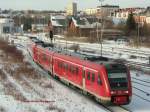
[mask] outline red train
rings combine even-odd
[[[102,103],[109,104],[118,105],[122,105],[129,104],[131,100],[132,93],[131,82],[130,73],[127,67],[123,64],[118,63],[113,61],[111,61],[106,58],[95,56],[89,56],[84,54],[76,53],[70,53],[72,52],[67,53],[56,48],[49,44],[46,44],[36,39],[32,39],[31,52],[34,61],[39,64],[45,69],[50,72],[53,76],[68,84],[68,85],[72,85],[83,91],[83,93],[92,95],[98,101]]]

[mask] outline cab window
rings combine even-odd
[[[97,81],[98,85],[102,85],[102,82],[99,74],[98,77]]]

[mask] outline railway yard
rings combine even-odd
[[[75,88],[71,88],[60,82],[51,77],[47,72],[40,67],[34,63],[28,51],[28,44],[31,42],[27,36],[17,36],[14,38],[10,35],[8,40],[16,46],[15,48],[7,43],[3,43],[8,48],[3,50],[3,46],[0,46],[0,106],[0,111],[3,112],[50,112],[48,111],[57,112],[149,112],[150,110],[150,66],[148,63],[148,58],[150,55],[150,50],[148,49],[141,50],[137,50],[129,48],[124,48],[124,46],[120,46],[123,48],[116,47],[112,45],[109,49],[107,43],[103,45],[104,49],[103,55],[110,57],[116,58],[120,57],[122,59],[126,59],[126,64],[132,67],[131,72],[133,95],[131,103],[129,105],[121,106],[106,106],[98,103],[88,96],[83,95],[80,91],[75,91]],[[80,44],[80,50],[85,53],[98,55],[100,52],[98,49],[100,45],[91,45],[84,43],[67,42],[67,47],[68,47],[74,44]],[[66,47],[65,41],[59,40],[59,38],[54,42],[61,48]],[[136,59],[131,59],[133,53]]]

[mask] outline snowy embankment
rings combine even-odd
[[[100,106],[100,105],[69,88],[61,84],[57,81],[50,77],[49,77],[48,73],[43,70],[40,68],[33,62],[26,49],[26,45],[24,45],[30,41],[18,40],[16,40],[15,43],[19,45],[18,48],[23,51],[23,55],[26,57],[24,58],[19,50],[19,53],[18,50],[13,47],[9,48],[9,46],[7,45],[3,46],[4,42],[0,43],[0,97],[0,111],[3,112],[99,112],[106,112],[106,110]],[[5,47],[5,49],[1,49]]]

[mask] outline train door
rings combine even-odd
[[[53,74],[53,61],[52,56],[49,56],[49,68],[51,73]]]
[[[40,64],[42,64],[42,54],[41,50],[38,50],[38,59]]]
[[[37,47],[34,47],[33,50],[33,55],[34,61],[37,61],[38,59],[38,51]]]
[[[96,75],[97,73],[92,71],[91,74],[91,89],[94,93],[96,91],[96,87],[95,89],[96,83]]]
[[[85,88],[85,69],[83,67],[82,76],[82,84],[84,90]]]
[[[91,92],[95,92],[96,91],[97,81],[96,79],[97,77],[98,72],[93,70],[87,69],[85,75],[86,73],[85,77],[86,81],[85,80],[86,88],[87,89],[91,91]]]
[[[102,96],[102,92],[103,93],[105,92],[101,90],[103,90],[102,82],[101,78],[100,73],[97,73],[95,76],[95,92],[97,95],[101,94]]]
[[[90,70],[86,69],[85,72],[85,81],[86,89],[91,91],[91,74]]]
[[[57,58],[52,58],[52,64],[53,66],[52,71],[53,73],[51,74],[55,75],[59,72],[60,66],[59,60],[55,59]]]
[[[76,76],[76,82],[79,86],[83,86],[83,81],[84,81],[84,85],[85,85],[85,81],[84,80],[85,80],[85,77],[84,77],[84,80],[83,80],[83,73],[82,73],[83,72],[83,68],[81,66],[77,66],[77,65],[75,66],[75,76]]]
[[[68,68],[69,66],[68,71],[68,78],[72,81],[74,81],[73,72],[73,66],[74,65],[70,64],[69,64]]]
[[[67,80],[68,78],[68,63],[66,62],[65,61],[63,66],[64,70],[64,76]]]

